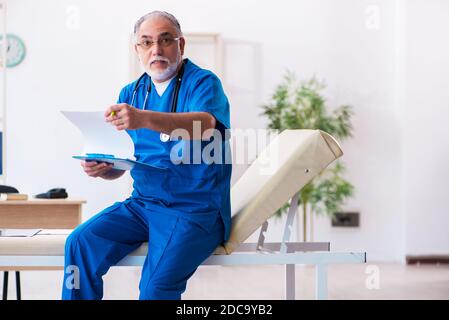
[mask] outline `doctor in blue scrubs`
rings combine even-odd
[[[166,12],[154,11],[140,18],[135,25],[135,49],[146,72],[137,80],[125,86],[120,93],[118,103],[109,107],[105,112],[105,120],[120,130],[126,130],[134,142],[136,160],[152,165],[147,168],[135,167],[130,171],[134,182],[132,195],[123,202],[116,202],[76,228],[67,239],[65,247],[65,267],[62,299],[100,299],[104,296],[102,276],[115,264],[143,243],[148,241],[148,254],[143,265],[140,283],[140,299],[180,299],[188,280],[204,260],[212,254],[217,247],[228,239],[230,228],[230,182],[231,170],[229,145],[225,133],[230,127],[229,104],[219,79],[210,71],[200,68],[191,61],[183,58],[185,43],[179,23],[175,17]],[[82,162],[86,175],[110,180],[117,179],[125,172],[115,169],[108,164],[96,162]]]

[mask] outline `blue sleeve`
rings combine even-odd
[[[124,103],[126,100],[126,87],[124,87],[120,92],[117,102],[117,104]]]
[[[130,88],[131,88],[133,84],[131,83],[122,88],[119,95],[117,102],[117,104],[124,103],[126,103],[130,104]]]
[[[213,73],[208,73],[193,84],[193,89],[189,105],[189,111],[194,112],[207,112],[213,115],[218,122],[226,128],[230,129],[230,108],[228,100],[225,94],[220,81]]]

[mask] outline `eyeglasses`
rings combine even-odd
[[[147,50],[149,49],[157,42],[158,45],[164,47],[168,47],[174,43],[174,42],[179,40],[182,38],[180,37],[175,38],[171,37],[162,37],[157,40],[157,41],[148,40],[146,39],[139,42],[135,44],[143,49]]]

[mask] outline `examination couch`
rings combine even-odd
[[[232,188],[231,193],[232,223],[230,238],[227,242],[217,248],[214,254],[204,261],[202,265],[285,265],[285,299],[295,299],[295,265],[315,265],[315,295],[317,299],[327,299],[327,266],[336,263],[366,263],[366,252],[331,252],[329,242],[290,242],[291,229],[297,210],[297,202],[301,188],[318,175],[343,154],[339,145],[333,137],[321,130],[285,130],[276,137],[270,143],[258,156]],[[70,230],[44,230],[32,237],[12,238],[0,237],[0,269],[21,270],[48,267],[64,267],[64,244]],[[279,242],[266,242],[265,238],[268,226],[268,220],[289,200],[290,206],[287,215],[283,235]],[[120,261],[116,266],[141,266],[147,253],[147,243]],[[259,229],[258,243],[244,242]]]

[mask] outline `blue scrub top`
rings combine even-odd
[[[230,182],[232,167],[230,160],[230,152],[229,141],[225,136],[224,129],[230,129],[230,118],[229,103],[218,77],[210,71],[201,68],[185,58],[184,63],[184,71],[178,97],[177,112],[207,112],[213,115],[217,121],[217,127],[222,135],[222,139],[214,138],[209,141],[194,141],[180,140],[163,142],[160,138],[160,133],[149,129],[126,130],[134,142],[136,160],[168,169],[164,170],[135,168],[130,171],[134,180],[132,198],[141,202],[150,209],[162,211],[168,214],[177,215],[195,222],[201,227],[209,231],[220,216],[223,220],[225,231],[224,242],[229,238],[231,217],[230,204]],[[163,94],[159,96],[149,76],[145,76],[139,83],[134,100],[134,107],[141,109],[163,112],[170,112],[177,77],[173,78]],[[118,103],[131,103],[136,80],[123,88],[120,93]],[[144,107],[143,105],[149,84],[151,89]]]

